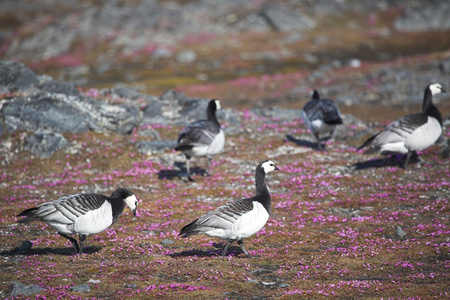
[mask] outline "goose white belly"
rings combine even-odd
[[[312,123],[313,131],[316,131],[317,133],[324,134],[328,133],[332,131],[333,131],[336,126],[337,125],[329,125],[323,122],[323,120],[317,119],[315,120],[313,120]]]
[[[236,240],[246,238],[251,236],[256,233],[263,228],[267,221],[269,217],[269,215],[267,211],[261,203],[254,201],[253,204],[253,210],[250,211],[241,216],[232,224],[230,224],[230,228],[224,229],[216,229],[205,232],[205,234],[212,237],[216,237],[227,240]]]
[[[225,136],[223,130],[221,129],[219,133],[215,136],[213,141],[209,145],[201,144],[196,144],[191,148],[193,149],[185,150],[186,155],[187,154],[193,157],[200,157],[205,156],[214,155],[218,153],[223,149],[225,141]]]
[[[100,208],[87,212],[85,215],[81,216],[77,219],[73,225],[73,230],[78,233],[88,235],[96,234],[106,229],[112,225],[113,219],[112,212],[112,208],[111,204],[106,200]]]
[[[412,133],[407,139],[405,146],[411,151],[420,151],[425,149],[433,145],[440,136],[442,132],[442,128],[439,122],[435,118],[428,116],[427,123],[419,127],[415,130]]]

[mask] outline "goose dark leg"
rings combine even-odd
[[[410,159],[413,152],[411,150],[410,152],[408,152],[407,156],[404,166],[405,171],[407,169],[407,165],[408,165]]]
[[[83,243],[86,238],[86,235],[80,234],[79,235],[79,254],[82,254],[83,252]]]
[[[229,247],[229,245],[233,242],[229,240],[228,240],[226,245],[221,255],[221,256],[225,256]]]
[[[194,182],[195,180],[191,177],[190,168],[190,157],[186,156],[186,162],[187,176],[189,181]]]
[[[76,239],[73,238],[67,235],[60,233],[59,233],[61,236],[69,240],[72,244],[75,250],[75,251],[80,253],[80,247]]]
[[[320,151],[324,151],[324,149],[321,143],[321,141],[319,137],[319,134],[318,133],[314,133],[315,139],[316,137],[318,147]]]
[[[247,257],[251,257],[246,250],[244,246],[244,242],[241,240],[237,241],[237,242],[239,246],[246,256]]]
[[[207,169],[206,169],[204,173],[203,171],[203,176],[210,176],[210,168],[212,160],[212,157],[208,156],[207,159],[208,159],[207,164]]]

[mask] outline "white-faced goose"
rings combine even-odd
[[[216,117],[216,110],[221,109],[220,100],[210,100],[207,109],[207,120],[199,120],[189,124],[179,135],[175,149],[184,153],[186,157],[186,162],[187,174],[189,181],[194,181],[191,175],[190,168],[190,161],[191,157],[202,157],[206,156],[208,159],[208,165],[206,173],[209,174],[210,165],[213,156],[223,150],[225,141],[225,136]]]
[[[179,235],[185,238],[192,235],[203,234],[213,237],[217,237],[227,241],[226,245],[222,253],[222,256],[226,255],[228,248],[231,243],[236,242],[248,258],[249,255],[245,249],[242,239],[247,238],[256,233],[264,227],[269,217],[271,209],[271,197],[265,181],[266,174],[275,170],[279,170],[271,160],[265,160],[258,165],[255,173],[256,195],[250,198],[242,199],[227,203],[219,207],[215,210],[209,212],[182,228]]]
[[[407,156],[404,167],[406,169],[410,159],[411,155],[414,151],[421,151],[433,145],[440,136],[442,132],[442,118],[440,113],[436,106],[432,103],[432,96],[441,93],[446,92],[439,83],[434,83],[429,85],[425,88],[422,109],[422,113],[410,114],[405,116],[391,123],[384,129],[366,140],[357,150],[359,150],[370,145],[370,148],[363,153],[370,154],[378,151],[382,154],[396,153],[407,154]]]
[[[57,230],[60,235],[71,241],[75,250],[81,254],[83,250],[83,242],[88,235],[97,234],[106,229],[116,222],[123,212],[125,204],[131,209],[135,216],[138,202],[137,197],[130,191],[124,188],[119,188],[113,192],[110,197],[99,194],[78,194],[62,197],[54,201],[43,203],[33,208],[22,211],[18,216],[26,217],[18,221],[21,223],[26,223],[34,221],[42,221]],[[67,236],[76,233],[79,237],[79,244],[75,238]]]
[[[324,149],[323,145],[320,143],[324,140],[331,138],[337,125],[343,124],[339,109],[333,101],[328,99],[321,99],[318,92],[314,90],[310,101],[306,103],[302,111],[302,118],[306,126],[316,138],[319,149],[323,151]],[[327,135],[324,137],[320,139],[320,135]]]

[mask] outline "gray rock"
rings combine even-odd
[[[88,283],[98,284],[102,282],[100,280],[90,279],[89,279]]]
[[[401,238],[404,238],[407,234],[400,226],[396,226],[396,235]]]
[[[434,0],[430,1],[408,1],[408,5],[406,6],[404,15],[395,20],[394,25],[396,30],[410,32],[419,31],[423,31],[446,30],[450,29],[450,20],[448,17],[450,14],[450,7],[446,1]]]
[[[147,141],[143,140],[136,143],[136,147],[137,147],[139,153],[144,154],[150,155],[159,153],[172,149],[176,146],[176,141]]]
[[[118,132],[122,134],[129,134],[135,126],[139,123],[138,116],[139,111],[136,107],[126,106],[111,105],[99,100],[95,100],[85,97],[67,96],[63,94],[44,94],[38,93],[27,98],[19,97],[4,104],[0,112],[0,117],[4,120],[7,132],[13,132],[17,130],[24,130],[34,132],[41,130],[61,132],[79,133],[90,130],[101,132],[106,130]]]
[[[196,60],[197,56],[196,52],[195,52],[191,50],[183,50],[176,55],[176,61],[183,64],[190,63],[194,62]]]
[[[0,61],[0,92],[2,93],[6,92],[23,91],[28,91],[33,90],[38,82],[38,80],[34,72],[27,67],[23,64],[19,62],[7,61]]]
[[[71,291],[76,292],[90,292],[91,290],[90,286],[88,285],[90,284],[82,284],[74,286],[71,289]]]
[[[167,245],[174,244],[174,241],[169,239],[164,239],[162,240],[161,241],[161,245]]]
[[[263,8],[261,14],[266,20],[269,25],[275,30],[283,32],[299,32],[313,28],[316,26],[316,22],[298,10],[294,8],[286,6],[282,4],[270,4]]]
[[[43,82],[36,85],[41,91],[51,93],[57,93],[74,96],[81,96],[81,94],[74,84],[67,82],[60,82],[52,80],[47,80]]]
[[[20,295],[24,295],[27,296],[39,293],[43,291],[44,289],[38,286],[33,284],[31,285],[26,285],[20,282],[13,282],[12,285],[12,290],[10,294],[10,297],[15,297]]]
[[[39,157],[44,158],[48,158],[52,156],[55,152],[59,150],[71,146],[70,142],[66,139],[59,133],[50,133],[46,134],[42,133],[37,133],[39,134],[34,134],[30,135],[25,138],[24,149],[29,151]]]
[[[0,116],[4,118],[7,132],[13,132],[17,130],[25,130],[34,132],[40,129],[52,129],[59,132],[68,132],[75,133],[84,132],[89,129],[89,125],[88,114],[81,111],[75,106],[76,100],[65,96],[57,97],[53,95],[38,94],[28,98],[19,97],[12,101],[5,103],[0,112]]]
[[[269,118],[275,118],[283,120],[290,121],[297,120],[301,118],[301,110],[299,109],[285,109],[276,107],[272,107],[270,108],[255,108],[251,110],[254,113],[261,116]]]

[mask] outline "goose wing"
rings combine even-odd
[[[199,144],[208,145],[212,143],[215,137],[220,131],[220,126],[217,124],[208,120],[202,120],[191,123],[185,129],[183,129],[179,136],[177,141],[178,145],[177,148],[184,145],[192,145]]]
[[[386,144],[393,143],[402,142],[406,141],[409,136],[418,128],[426,123],[428,119],[427,114],[422,113],[407,115],[400,119],[390,124],[383,130],[378,134],[373,142],[373,148],[379,148]]]
[[[106,201],[107,197],[102,195],[94,194],[77,194],[75,195],[65,196],[51,202],[44,203],[34,208],[29,209],[22,212],[17,216],[27,216],[18,222],[27,222],[37,220],[45,222],[54,222],[62,224],[72,224],[80,217],[93,210],[97,209]]]
[[[314,100],[310,101],[304,106],[302,115],[305,123],[309,124],[311,122],[315,120],[323,120],[324,123],[331,124],[342,124],[342,120],[340,116],[340,112],[338,108],[332,100],[326,99],[321,99],[319,100]]]
[[[240,199],[223,205],[219,207],[215,210],[207,213],[191,223],[185,226],[180,232],[183,237],[187,237],[191,235],[202,233],[212,230],[220,229],[227,230],[231,230],[232,226],[238,219],[238,218],[252,210],[253,210],[253,203],[252,199]]]

